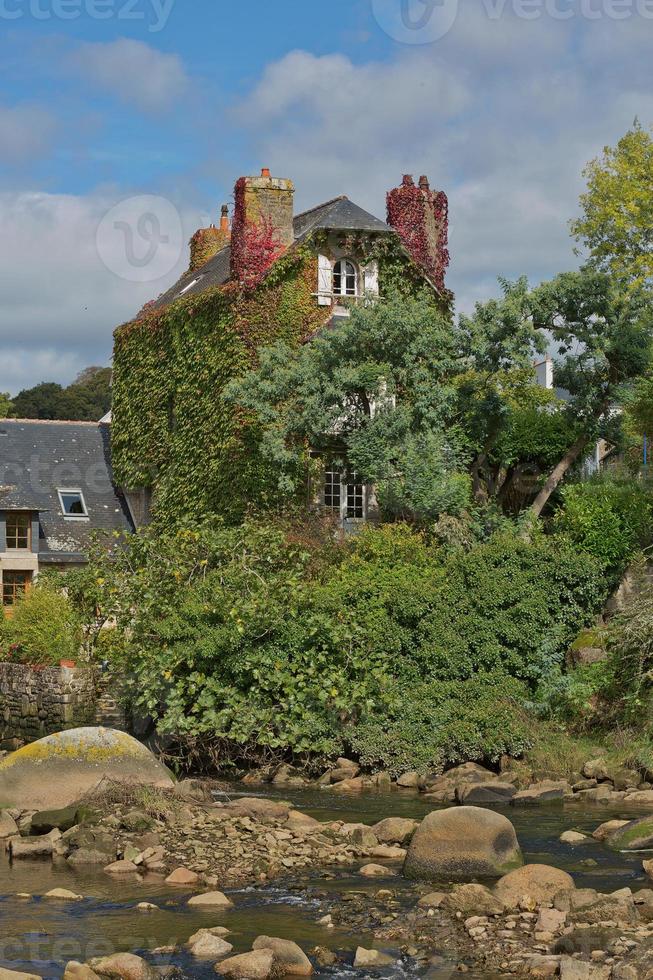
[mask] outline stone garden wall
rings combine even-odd
[[[0,663],[0,750],[10,750],[54,732],[70,728],[96,723],[96,708],[97,696],[94,672],[87,668],[47,667],[32,667],[20,664]]]

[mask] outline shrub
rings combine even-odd
[[[534,683],[563,660],[565,651],[582,626],[589,625],[604,596],[604,587],[599,567],[591,557],[577,552],[563,541],[538,536],[532,541],[524,541],[513,533],[502,532],[467,553],[455,553],[447,560],[437,598],[423,617],[418,628],[419,644],[415,655],[419,660],[422,674],[443,680],[464,679],[479,671],[498,671]]]
[[[81,621],[69,598],[52,581],[44,580],[39,582],[17,602],[13,610],[13,615],[10,619],[0,620],[0,643],[5,657],[21,662],[40,665],[59,663],[60,659],[76,660],[79,656],[82,639]]]
[[[396,776],[414,768],[422,774],[442,770],[446,765],[471,760],[496,762],[502,754],[521,755],[531,744],[530,732],[532,727],[523,706],[526,699],[526,688],[517,681],[503,675],[480,674],[470,680],[462,682],[425,682],[417,685],[401,686],[386,713],[374,713],[359,724],[350,736],[351,746],[365,766],[387,770]]]
[[[637,552],[651,543],[653,520],[653,495],[647,485],[628,478],[596,477],[585,483],[570,484],[562,490],[563,506],[553,520],[554,530],[563,535],[576,547],[596,558],[613,577],[618,577]]]
[[[100,605],[102,617],[115,616],[117,627],[111,634],[113,652],[130,678],[135,702],[157,719],[158,729],[230,756],[322,757],[336,755],[354,738],[363,718],[371,741],[365,751],[371,759],[376,719],[395,718],[396,758],[406,758],[424,743],[429,765],[468,753],[492,757],[520,740],[509,726],[510,712],[497,713],[487,727],[475,710],[475,675],[495,673],[533,680],[561,659],[579,624],[588,621],[599,597],[599,576],[594,560],[541,537],[529,544],[506,532],[467,552],[443,548],[404,524],[371,528],[341,547],[275,522],[251,520],[232,528],[213,521],[163,534],[152,528],[133,537],[126,549],[80,573],[88,588],[70,585],[71,596]],[[402,712],[397,707],[397,691],[420,691],[420,709],[448,735],[443,743],[422,737],[418,711],[409,715],[402,749]],[[455,704],[466,705],[467,714],[455,715]]]

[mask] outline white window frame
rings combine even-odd
[[[325,469],[322,484],[321,502],[324,509],[327,513],[336,517],[343,526],[347,522],[367,522],[368,508],[368,497],[367,486],[358,479],[355,473],[349,473],[345,470],[328,464]],[[338,474],[340,478],[339,485],[339,501],[338,506],[334,507],[333,503],[327,503],[327,474]],[[349,515],[349,508],[350,488],[361,487],[361,516]]]
[[[82,490],[78,488],[57,488],[57,492],[61,511],[65,521],[88,521],[89,517],[86,502]],[[84,510],[83,514],[67,514],[63,499],[63,494],[74,494],[79,496],[81,504]]]
[[[334,263],[332,273],[332,288],[334,297],[355,299],[360,296],[360,273],[357,265],[350,257],[344,256]],[[337,273],[336,269],[340,266],[349,264],[353,270],[354,282],[354,291],[351,293],[346,291],[347,289],[346,281],[350,274],[345,272]],[[338,273],[341,277],[341,290],[342,290],[342,281],[345,280],[345,291],[335,291],[335,277]]]

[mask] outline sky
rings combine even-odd
[[[171,284],[188,266],[187,242],[196,228],[218,220],[221,203],[232,203],[235,179],[266,167],[296,183],[296,211],[342,193],[383,219],[386,193],[405,173],[424,174],[450,197],[451,264],[448,280],[460,312],[498,293],[497,277],[542,280],[579,263],[567,226],[577,209],[584,165],[627,131],[637,117],[645,127],[653,124],[653,0],[330,0],[329,4],[287,0],[0,0],[0,390],[14,392],[46,379],[68,384],[86,365],[110,363],[113,329]]]

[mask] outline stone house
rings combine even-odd
[[[263,170],[260,176],[239,178],[235,187],[233,216],[224,205],[219,225],[198,230],[190,241],[190,267],[170,289],[145,307],[133,321],[118,328],[115,334],[113,392],[113,456],[116,476],[140,522],[148,520],[150,501],[179,513],[226,512],[233,501],[255,499],[256,492],[274,493],[269,476],[258,472],[250,425],[220,399],[223,385],[254,362],[257,349],[280,338],[301,344],[349,314],[353,304],[379,302],[393,289],[412,293],[426,289],[437,306],[449,309],[450,297],[443,282],[448,262],[448,219],[446,194],[432,191],[425,176],[416,184],[409,175],[387,195],[387,221],[381,220],[342,195],[295,215],[293,183]],[[368,519],[374,509],[374,492],[350,472],[324,458],[323,474],[310,496],[344,525]]]
[[[110,460],[110,431],[107,425],[85,422],[2,419],[0,423],[0,582],[3,609],[6,614],[43,568],[56,568],[62,570],[82,564],[93,531],[130,531],[133,524],[125,499],[113,482]]]

